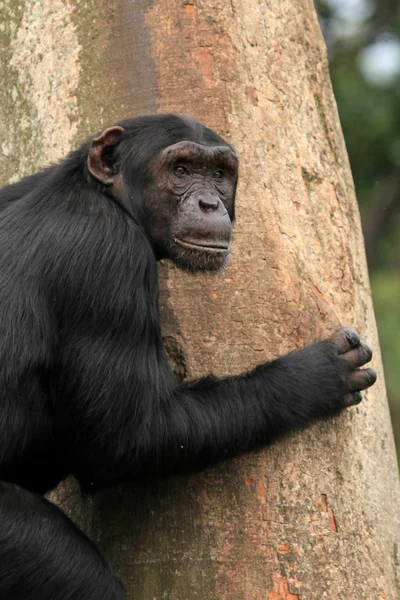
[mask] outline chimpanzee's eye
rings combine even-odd
[[[189,172],[187,170],[184,166],[179,165],[174,168],[174,172],[176,176],[181,177],[182,177]]]
[[[213,178],[216,179],[221,179],[223,176],[223,172],[222,170],[218,170],[213,173]]]

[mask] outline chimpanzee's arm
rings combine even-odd
[[[341,328],[330,339],[307,346],[259,367],[246,375],[221,378],[209,377],[181,387],[174,397],[167,402],[155,439],[158,448],[154,447],[151,456],[158,456],[153,467],[165,473],[204,466],[228,456],[268,443],[289,431],[306,426],[319,418],[334,414],[346,407],[361,402],[360,391],[372,385],[377,377],[372,369],[358,369],[372,358],[371,348],[360,342],[358,334],[351,328]]]
[[[108,449],[115,448],[114,456],[104,453],[105,464],[92,463],[87,472],[76,473],[85,489],[96,489],[124,480],[144,476],[195,470],[247,450],[269,443],[289,431],[306,426],[319,418],[337,413],[347,406],[358,403],[361,399],[360,390],[365,389],[374,383],[376,376],[372,369],[362,370],[358,368],[370,360],[372,355],[370,348],[361,342],[355,331],[349,328],[341,328],[328,340],[316,343],[291,353],[243,375],[221,378],[209,377],[168,390],[164,388],[164,395],[148,399],[149,387],[133,402],[143,402],[149,405],[136,405],[136,421],[132,418],[130,432],[123,426],[110,432]],[[116,395],[115,404],[121,400]],[[115,446],[114,435],[119,441]]]

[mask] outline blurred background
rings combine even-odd
[[[332,81],[351,163],[362,219],[374,302],[384,363],[386,381],[399,460],[400,456],[400,0],[316,0],[321,26],[328,48]]]

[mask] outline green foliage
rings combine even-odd
[[[391,401],[391,410],[397,446],[400,451],[400,404],[399,400],[400,380],[400,345],[399,341],[400,325],[400,273],[397,271],[376,271],[371,273],[371,284],[375,309],[378,321],[381,348],[383,360],[385,367],[385,377],[389,398]]]

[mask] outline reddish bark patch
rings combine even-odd
[[[260,502],[263,503],[265,502],[267,493],[266,494],[266,489],[264,484],[260,482],[260,483],[257,484],[257,496]]]
[[[329,518],[329,522],[330,528],[333,532],[337,533],[337,526],[333,511],[331,510],[328,511]]]
[[[196,6],[192,4],[187,4],[185,8],[186,14],[190,15],[191,16],[195,16],[196,12]]]
[[[206,87],[212,87],[213,80],[212,79],[214,64],[214,58],[212,54],[208,48],[204,47],[199,47],[193,53],[194,57],[198,63],[200,68],[200,72],[203,78]]]
[[[335,519],[333,510],[331,509],[328,510],[328,506],[327,495],[325,494],[321,494],[321,508],[323,512],[328,512],[329,524],[330,529],[335,533],[338,531],[336,521]]]
[[[287,542],[284,542],[277,547],[277,551],[280,553],[287,553],[290,551],[290,547]]]
[[[254,483],[254,481],[250,476],[246,475],[245,476],[245,484],[248,486],[252,486]]]
[[[275,579],[275,585],[278,589],[278,591],[272,590],[268,592],[268,598],[271,600],[300,600],[299,596],[290,592],[289,587],[288,581],[285,577],[277,576]]]

